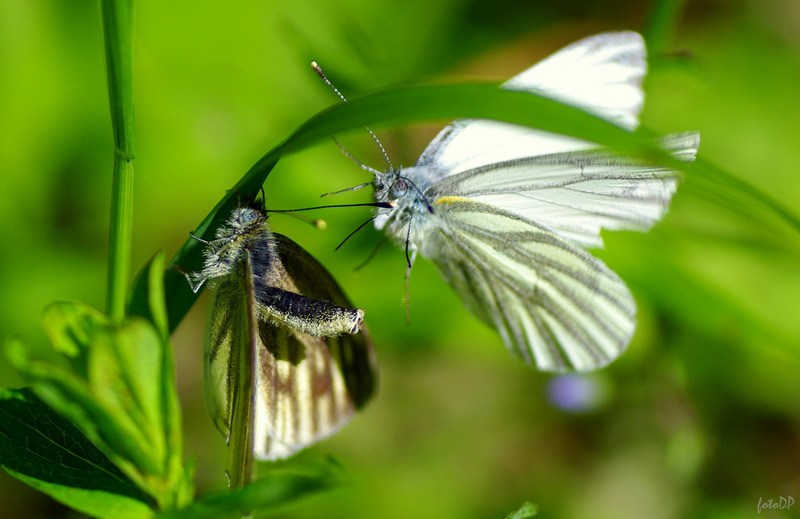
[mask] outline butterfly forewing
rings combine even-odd
[[[253,391],[256,377],[252,346],[257,338],[257,314],[249,252],[245,250],[239,263],[234,266],[234,275],[223,278],[215,287],[212,293],[212,313],[207,332],[204,348],[204,388],[207,406],[216,426],[225,436],[229,443],[227,471],[231,488],[241,488],[252,479],[254,454],[253,417],[255,413]]]
[[[588,150],[580,153],[571,152],[526,158],[489,165],[442,179],[427,190],[425,194],[435,200],[441,196],[458,196],[489,204],[520,215],[585,246],[598,247],[602,245],[600,229],[646,231],[663,216],[680,180],[677,172],[619,156],[605,150]],[[671,136],[662,141],[662,146],[677,158],[686,161],[693,161],[699,142],[697,134],[685,133]]]
[[[642,80],[646,72],[646,51],[641,36],[633,31],[595,35],[570,45],[503,84],[502,88],[536,93],[582,109],[627,129],[634,129],[638,124],[638,119],[643,103]],[[428,167],[439,176],[448,176],[486,165],[520,158],[582,150],[593,147],[590,143],[569,137],[500,122],[480,119],[476,120],[458,120],[444,129],[424,151],[416,165]]]
[[[644,100],[644,94],[641,87],[647,68],[645,44],[640,34],[630,31],[597,34],[571,44],[548,57],[504,83],[503,88],[539,93],[545,96],[582,109],[629,130],[636,128]]]

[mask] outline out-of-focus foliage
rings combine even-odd
[[[331,270],[356,304],[364,309],[378,352],[382,377],[379,398],[338,435],[301,456],[309,459],[333,452],[353,476],[353,485],[286,510],[283,517],[498,518],[528,501],[537,503],[542,517],[753,517],[760,502],[800,496],[800,318],[800,237],[753,206],[720,207],[712,187],[688,177],[665,220],[648,234],[606,233],[602,257],[631,285],[639,305],[639,327],[629,351],[609,368],[583,380],[555,380],[508,357],[498,337],[472,318],[427,261],[418,261],[411,277],[411,324],[407,326],[403,304],[405,259],[401,249],[385,246],[364,269],[352,271],[382,238],[372,229],[363,230],[335,254],[334,246],[369,215],[367,208],[319,211],[329,224],[324,232],[288,217],[273,215],[271,225],[309,250]],[[581,1],[503,2],[448,0],[443,2],[355,0],[176,4],[142,0],[137,34],[134,265],[141,265],[160,247],[171,256],[214,203],[254,162],[312,114],[338,101],[307,65],[316,59],[345,94],[433,76],[508,78],[566,43],[597,31],[645,28],[647,12],[642,2]],[[33,0],[0,6],[0,168],[0,337],[14,333],[45,344],[39,325],[41,310],[53,299],[75,298],[103,307],[112,146],[97,3]],[[666,55],[653,57],[643,123],[655,132],[701,131],[700,158],[723,167],[792,210],[800,207],[800,115],[796,98],[800,75],[800,14],[793,0],[689,1]],[[174,336],[189,455],[197,455],[200,491],[223,486],[224,443],[206,416],[202,400],[200,355],[207,300],[202,297]],[[264,187],[268,205],[276,209],[318,205],[318,195],[364,182],[368,178],[330,142],[281,160]],[[2,473],[0,495],[5,517],[67,516],[59,506]],[[395,164],[411,164],[436,130],[428,125],[380,133]],[[366,135],[350,134],[342,140],[353,155],[379,168],[383,161]],[[587,393],[590,405],[567,413],[552,404],[564,388]],[[3,386],[21,386],[4,359],[0,364]],[[339,196],[339,202],[368,201],[369,189]],[[759,517],[778,517],[786,511],[764,510]]]

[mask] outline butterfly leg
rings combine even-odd
[[[412,244],[409,246],[407,241],[407,269],[405,277],[405,297],[404,297],[406,312],[406,320],[410,325],[410,275],[417,253],[417,248]],[[409,249],[410,251],[410,257],[409,254]]]

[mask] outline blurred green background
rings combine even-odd
[[[292,237],[326,264],[367,317],[379,358],[382,385],[378,397],[338,435],[301,454],[300,461],[333,454],[354,477],[349,487],[305,501],[275,516],[290,518],[489,518],[502,516],[528,500],[539,503],[544,518],[755,517],[759,501],[800,495],[800,236],[752,204],[724,206],[712,201],[719,193],[689,176],[664,221],[648,234],[606,233],[602,258],[630,284],[639,305],[639,327],[628,352],[609,368],[579,380],[542,374],[507,355],[498,336],[469,315],[429,262],[418,261],[411,278],[411,323],[407,325],[403,306],[405,259],[400,248],[384,247],[364,269],[354,271],[381,239],[375,229],[362,230],[335,254],[332,248],[370,215],[368,208],[320,211],[330,225],[324,232],[280,214],[272,217],[273,228]],[[171,256],[215,203],[254,162],[312,114],[338,101],[307,65],[316,59],[345,94],[434,77],[506,79],[571,41],[608,29],[646,29],[655,3],[634,1],[362,0],[224,3],[201,0],[189,4],[140,0],[136,68],[136,157],[134,265],[140,266],[159,248]],[[54,299],[80,299],[103,309],[112,147],[98,5],[84,0],[3,2],[0,17],[0,337],[17,334],[47,350],[39,322],[42,307]],[[660,133],[698,129],[702,137],[699,156],[734,173],[795,213],[800,213],[800,4],[795,0],[688,0],[665,55],[653,57],[642,124]],[[174,336],[189,455],[198,457],[200,493],[223,487],[224,441],[207,418],[202,400],[200,353],[208,300],[202,296]],[[269,208],[291,208],[318,204],[318,195],[370,180],[330,141],[282,160],[264,185]],[[0,500],[5,518],[74,517],[59,505],[0,472]],[[410,165],[439,128],[423,125],[379,133],[395,164]],[[587,385],[592,396],[581,411],[562,410],[551,400],[552,388],[571,383]],[[377,168],[384,165],[372,142],[362,133],[342,138],[352,154]],[[0,359],[2,386],[24,384]],[[370,200],[370,188],[338,197],[340,203]],[[763,511],[758,517],[782,517],[800,509],[797,503],[788,511]]]

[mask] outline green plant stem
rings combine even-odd
[[[107,314],[116,322],[121,322],[124,317],[127,283],[131,265],[130,252],[131,248],[133,167],[132,163],[116,154],[115,158],[111,210],[111,221],[109,250]]]
[[[114,163],[112,187],[108,277],[107,312],[113,320],[119,322],[124,318],[126,296],[131,264],[133,172],[133,147],[134,125],[133,120],[134,94],[133,90],[135,6],[134,0],[103,0],[101,4],[112,129],[114,140]]]

